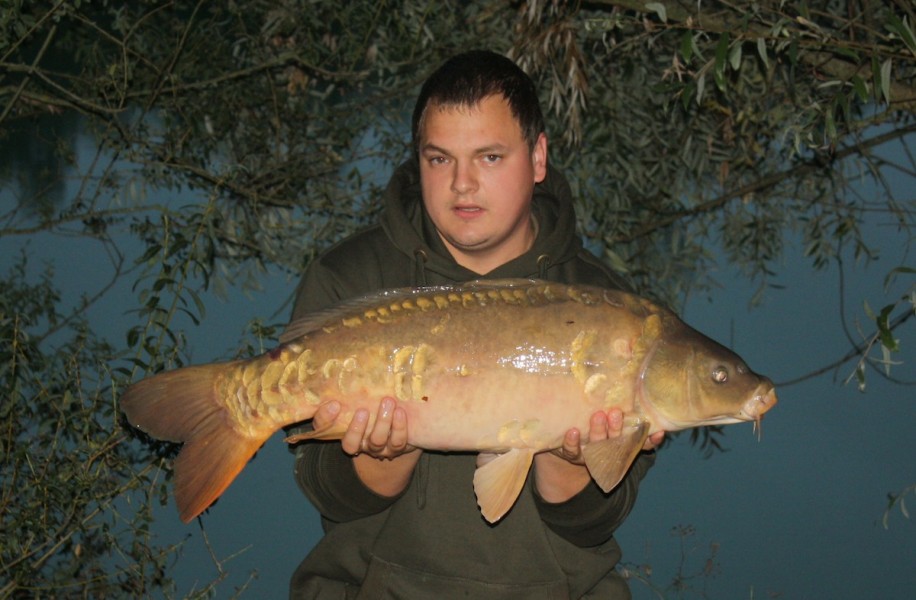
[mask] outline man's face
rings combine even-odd
[[[530,218],[530,204],[535,183],[542,181],[546,174],[547,139],[540,135],[532,152],[528,146],[506,100],[500,95],[486,97],[474,107],[462,107],[429,105],[419,137],[420,174],[424,205],[445,244],[458,263],[480,274],[484,274],[521,255],[531,247],[535,237]]]

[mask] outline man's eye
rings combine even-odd
[[[447,158],[440,156],[429,157],[428,162],[432,165],[438,165],[445,164]]]
[[[493,163],[498,162],[501,158],[501,156],[496,154],[487,154],[489,155],[485,155],[484,160],[489,163]]]

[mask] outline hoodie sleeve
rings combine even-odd
[[[553,532],[578,547],[593,547],[602,544],[611,538],[614,532],[625,520],[635,503],[639,484],[649,469],[655,463],[655,452],[642,452],[620,484],[608,494],[603,493],[597,485],[589,484],[582,492],[565,502],[557,503],[548,503],[537,494],[536,486],[532,486],[537,508],[543,521]]]
[[[294,475],[301,490],[323,517],[335,522],[344,522],[371,515],[382,511],[398,500],[401,496],[386,497],[376,494],[363,484],[356,472],[351,458],[342,451],[339,444],[318,442],[306,442],[297,447],[295,456]]]

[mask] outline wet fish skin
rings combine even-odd
[[[676,315],[638,296],[599,288],[524,280],[508,280],[382,292],[292,324],[276,349],[249,360],[191,367],[159,374],[132,385],[120,401],[129,421],[154,437],[185,443],[175,463],[175,494],[182,520],[186,522],[207,508],[225,489],[261,445],[279,428],[311,418],[320,404],[336,399],[342,405],[341,415],[331,427],[289,439],[340,439],[355,410],[367,408],[373,420],[380,397],[393,396],[408,413],[409,444],[429,450],[473,450],[501,455],[476,471],[474,484],[483,515],[491,522],[503,517],[514,502],[535,453],[560,447],[565,432],[573,426],[587,432],[589,417],[596,411],[619,407],[626,416],[622,436],[583,448],[589,472],[606,492],[616,486],[651,432],[759,419],[777,401],[771,381],[752,372],[734,353],[685,325]]]

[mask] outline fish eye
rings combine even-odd
[[[724,383],[728,381],[729,376],[728,371],[726,367],[720,365],[713,369],[711,376],[712,376],[712,380],[716,383]]]

